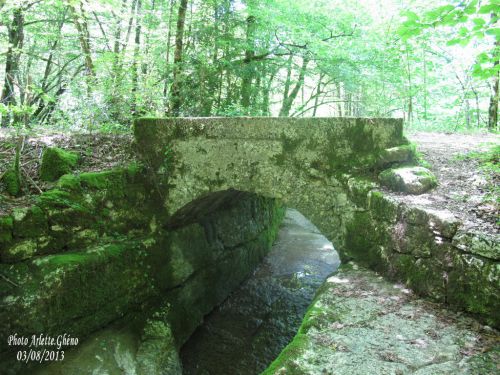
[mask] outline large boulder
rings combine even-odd
[[[21,191],[21,181],[19,173],[13,167],[4,173],[0,178],[0,182],[1,182],[5,190],[9,195],[14,196],[18,196]]]

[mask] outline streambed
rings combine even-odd
[[[293,338],[299,328],[304,315],[314,296],[315,292],[324,281],[326,277],[338,268],[340,262],[338,256],[331,243],[320,233],[318,229],[296,210],[288,209],[277,239],[270,252],[252,275],[219,306],[205,318],[204,324],[198,328],[181,350],[181,357],[185,375],[233,375],[237,374],[246,375],[259,374],[278,356],[281,351]]]

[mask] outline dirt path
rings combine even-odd
[[[440,185],[428,194],[407,198],[424,205],[440,209],[448,209],[461,219],[466,227],[490,233],[499,233],[499,204],[487,199],[492,185],[499,186],[500,176],[489,176],[479,169],[479,162],[472,158],[463,158],[462,156],[472,151],[486,151],[494,144],[500,144],[500,136],[491,134],[466,135],[462,134],[426,133],[420,132],[418,133],[408,134],[408,138],[416,143],[425,160],[431,165],[430,169],[436,174]]]

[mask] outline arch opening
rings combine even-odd
[[[274,245],[252,274],[244,281],[220,304],[204,317],[204,321],[182,347],[180,353],[184,374],[214,373],[223,375],[239,373],[258,374],[265,370],[281,351],[295,336],[317,290],[331,273],[335,272],[340,264],[339,257],[332,244],[304,215],[292,208],[287,209]],[[218,193],[213,202],[219,201],[220,196]]]

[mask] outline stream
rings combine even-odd
[[[298,330],[306,311],[319,287],[330,274],[337,269],[340,263],[338,256],[332,245],[319,231],[315,226],[296,210],[288,209],[277,239],[270,252],[251,277],[229,296],[225,301],[206,317],[203,325],[198,328],[181,350],[181,357],[185,375],[248,375],[259,374],[272,362],[292,339]]]

